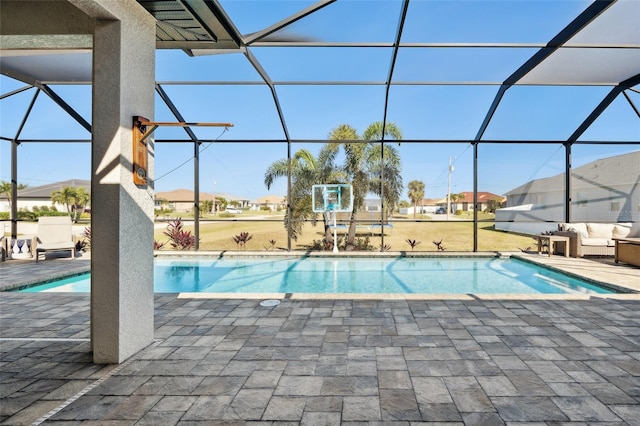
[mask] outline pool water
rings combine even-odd
[[[179,260],[169,259],[155,259],[154,292],[160,293],[204,292],[243,293],[300,293],[465,294],[555,294],[578,293],[614,293],[611,289],[602,288],[585,281],[516,259],[489,258],[313,258],[235,258]],[[28,288],[21,291],[51,291],[90,292],[90,274],[78,276]]]

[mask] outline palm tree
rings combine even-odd
[[[401,173],[401,163],[400,156],[396,148],[390,145],[375,144],[372,148],[369,158],[368,169],[370,184],[369,191],[381,197],[385,211],[383,213],[385,218],[391,217],[393,211],[399,202],[403,187]]]
[[[399,202],[403,187],[401,173],[401,161],[398,149],[388,144],[375,144],[372,149],[372,155],[370,156],[369,171],[371,182],[371,192],[381,197],[386,211],[385,217],[390,217],[394,209]],[[403,137],[401,129],[391,122],[387,122],[384,126],[382,122],[378,121],[371,124],[365,130],[363,134],[363,139],[368,140],[382,140],[386,138],[400,141]],[[380,185],[383,180],[384,185]]]
[[[457,194],[453,193],[454,194],[450,194],[450,202],[454,204],[457,204],[458,201],[460,201],[464,199],[466,194],[462,193]],[[457,207],[457,205],[456,206],[456,210],[458,210]]]
[[[71,206],[75,205],[75,194],[76,192],[74,187],[67,186],[59,190],[52,192],[51,196],[52,202],[65,205],[68,213],[71,217]]]
[[[204,213],[207,212],[211,212],[213,209],[213,201],[211,200],[202,200],[204,201],[200,201],[200,205],[199,212],[200,217],[203,217]]]
[[[73,222],[76,223],[84,212],[91,199],[90,193],[86,191],[84,187],[78,187],[76,193],[76,204],[74,210],[74,218]]]
[[[416,217],[416,213],[417,205],[418,201],[421,201],[424,197],[425,184],[421,181],[417,180],[413,180],[408,183],[408,195],[412,202],[414,207],[413,216],[414,220]]]
[[[334,164],[338,150],[336,145],[329,143],[324,146],[319,153],[317,158],[307,149],[299,149],[291,159],[291,188],[289,196],[290,206],[285,215],[285,226],[288,230],[290,238],[296,240],[301,231],[306,220],[313,220],[315,225],[316,216],[313,211],[312,200],[312,188],[313,184],[333,183],[337,178],[337,171]],[[265,185],[269,190],[276,178],[287,177],[289,170],[289,159],[280,159],[270,165],[265,173]],[[330,227],[330,223],[325,214],[324,221],[324,233],[327,242],[333,243]]]
[[[9,207],[9,211],[11,211],[12,201],[12,184],[3,180],[1,181],[0,182],[0,194],[2,194],[6,196],[8,201]],[[28,186],[25,184],[17,184],[17,190],[20,190],[25,188]]]
[[[396,148],[387,145],[370,142],[352,142],[364,139],[368,141],[383,139],[383,127],[382,122],[373,122],[364,132],[362,138],[358,136],[357,131],[350,125],[342,124],[335,128],[329,135],[329,140],[341,140],[345,154],[345,165],[344,170],[353,190],[353,210],[351,214],[346,249],[349,251],[354,249],[356,228],[356,212],[362,208],[367,193],[371,192],[381,197],[384,204],[388,210],[387,217],[399,200],[402,186],[402,179],[400,175],[400,158]],[[391,136],[396,139],[401,139],[403,133],[392,123],[388,123],[384,130],[384,136]]]
[[[58,191],[54,191],[51,195],[52,202],[65,205],[68,213],[72,219],[73,222],[76,223],[90,201],[90,194],[86,191],[84,187],[75,187],[67,186]]]
[[[389,139],[402,140],[402,131],[393,122],[388,122],[384,126],[382,121],[378,121],[369,125],[363,134],[363,140],[383,140],[383,131],[385,137],[389,137]]]

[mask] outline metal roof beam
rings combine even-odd
[[[315,12],[336,1],[337,0],[321,0],[316,3],[294,14],[283,20],[260,31],[246,35],[244,38],[246,45],[249,45],[259,41],[264,38],[299,20]]]
[[[245,55],[251,64],[256,70],[264,81],[267,84],[271,91],[272,95],[277,111],[280,122],[287,141],[291,140],[290,139],[290,135],[287,126],[285,118],[273,82],[267,73],[249,49],[246,49]]]
[[[509,88],[525,75],[531,71],[576,34],[617,0],[599,0],[594,2],[590,5],[577,17],[562,30],[543,48],[542,48],[506,79],[496,95],[475,138],[476,140],[480,140],[484,134],[506,91]]]
[[[622,92],[628,102],[633,110],[634,110],[636,114],[640,119],[640,111],[628,94],[627,95],[626,91],[624,91]]]
[[[0,95],[0,100],[7,98],[14,95],[30,89],[34,87],[35,86],[29,85],[28,85],[21,88],[13,90],[13,91]]]
[[[156,84],[156,91],[162,100],[163,100],[174,116],[179,122],[185,122],[184,118],[179,111],[175,105],[167,94],[159,84]],[[197,137],[190,127],[182,127],[193,142],[199,142]]]
[[[86,130],[90,133],[92,132],[92,128],[90,124],[73,108],[68,104],[48,86],[44,84],[37,83],[36,86],[44,92],[48,96],[75,120]]]
[[[383,123],[381,139],[384,141],[386,128],[389,102],[389,95],[391,83],[393,76],[403,30],[409,4],[409,0],[404,0],[400,16],[396,33],[396,38],[394,43],[391,61],[390,63],[388,75],[385,84],[385,94],[383,118],[382,123]]]
[[[567,139],[567,143],[571,144],[577,140],[588,128],[609,106],[621,92],[630,87],[640,84],[640,74],[637,75],[626,80],[614,87],[596,107],[589,116],[585,119],[571,136]]]

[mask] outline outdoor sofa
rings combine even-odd
[[[569,253],[572,257],[595,256],[614,256],[615,250],[615,243],[614,238],[640,237],[640,224],[624,223],[562,223],[558,225],[558,231],[553,234],[558,235],[562,235],[570,237],[569,248]],[[561,245],[558,250],[563,254],[565,249]]]

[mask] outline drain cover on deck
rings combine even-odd
[[[272,299],[270,300],[265,300],[261,302],[260,301],[260,306],[267,307],[272,307],[277,306],[281,303],[280,302],[279,300]]]

